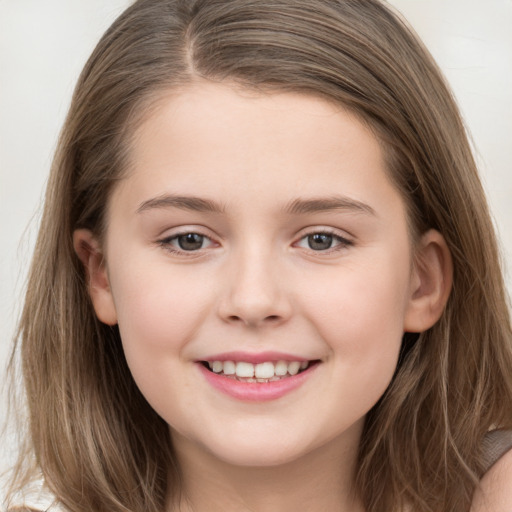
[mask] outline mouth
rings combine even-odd
[[[250,383],[266,383],[277,382],[297,375],[304,372],[320,363],[320,360],[300,361],[287,361],[283,360],[275,361],[268,361],[254,364],[249,362],[241,361],[224,361],[216,360],[214,361],[201,361],[201,364],[210,372],[236,381]]]

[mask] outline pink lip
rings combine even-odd
[[[240,381],[213,372],[209,370],[202,364],[198,363],[198,367],[209,384],[218,390],[236,399],[244,401],[261,402],[275,400],[282,397],[302,385],[312,374],[319,365],[315,363],[302,372],[296,375],[284,378],[278,381],[265,383],[252,383]],[[297,361],[298,359],[291,358],[287,360]],[[240,359],[247,362],[253,362],[246,359]],[[286,360],[285,356],[280,360]],[[224,360],[234,360],[230,358]],[[268,358],[263,361],[269,361]]]
[[[296,355],[286,353],[271,351],[252,353],[237,351],[231,352],[222,353],[210,356],[202,360],[211,362],[216,361],[229,361],[238,362],[240,361],[255,364],[266,362],[289,361],[293,361],[304,362],[310,360]]]

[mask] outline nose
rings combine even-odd
[[[287,321],[292,313],[292,305],[290,296],[287,290],[288,284],[284,275],[280,270],[277,259],[268,251],[262,251],[252,249],[232,258],[227,263],[225,273],[227,277],[223,291],[219,299],[218,313],[223,321],[233,324],[238,324],[253,328],[268,325],[279,325]]]

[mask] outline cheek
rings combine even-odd
[[[332,375],[328,381],[341,391],[337,399],[341,411],[335,421],[344,420],[345,411],[354,411],[354,417],[363,416],[374,406],[387,389],[396,370],[403,334],[405,283],[402,278],[401,294],[397,290],[400,278],[396,273],[362,272],[334,284],[331,294],[319,294],[315,297],[311,297],[311,313],[316,319],[317,329],[328,346],[332,363]],[[325,392],[332,392],[330,386]]]
[[[309,321],[314,323],[324,341],[328,346],[332,362],[333,360],[331,382],[336,382],[338,387],[345,390],[350,389],[351,393],[343,393],[341,398],[344,402],[347,410],[357,410],[363,415],[374,405],[386,390],[395,372],[403,335],[404,319],[408,295],[409,273],[403,269],[408,269],[408,261],[404,257],[397,265],[395,256],[391,253],[386,258],[370,257],[368,263],[355,266],[347,266],[332,276],[330,281],[325,280],[323,287],[315,287],[315,293],[308,294],[308,303],[303,308],[309,312]]]
[[[377,337],[384,343],[400,339],[403,333],[403,326],[408,294],[407,280],[397,272],[384,272],[370,268],[362,268],[357,271],[341,272],[335,279],[331,279],[323,289],[310,290],[306,296],[308,300],[306,307],[312,320],[324,334],[326,338],[336,344],[337,340],[357,341],[357,344],[347,343],[347,350],[363,350],[367,345],[371,345]]]
[[[187,397],[193,397],[193,393],[189,393],[188,389],[192,384],[183,370],[183,352],[188,343],[193,337],[204,316],[204,295],[202,301],[196,287],[187,285],[176,275],[169,275],[162,267],[158,272],[155,267],[140,274],[126,262],[116,267],[116,272],[111,279],[112,288],[118,319],[118,324],[125,356],[132,375],[139,389],[154,409],[164,418],[174,418],[180,410],[193,410],[193,405]]]
[[[204,290],[199,287],[197,282],[189,282],[184,272],[171,272],[168,266],[144,265],[137,261],[133,263],[125,260],[123,264],[117,266],[115,274],[111,276],[112,289],[123,346],[128,361],[131,366],[172,364],[173,358],[179,355],[186,343],[191,339],[204,318],[208,300]],[[140,271],[141,266],[145,271]]]
[[[182,302],[180,310],[182,314],[180,318],[177,312],[179,306],[178,301],[172,298],[172,293],[160,294],[150,288],[145,287],[138,290],[129,291],[125,289],[114,288],[114,297],[120,297],[115,302],[118,315],[119,327],[125,349],[138,347],[146,351],[156,350],[173,345],[178,344],[187,329],[186,317]]]
[[[114,273],[109,275],[116,309],[121,323],[130,324],[133,329],[157,329],[161,327],[165,330],[172,329],[176,334],[183,326],[193,308],[189,307],[201,296],[195,282],[187,282],[186,274],[161,262],[155,262],[156,258],[146,256],[142,250],[142,255],[133,254],[130,259],[126,258],[122,261],[118,258]]]

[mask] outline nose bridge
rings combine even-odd
[[[283,284],[283,277],[280,271],[280,259],[272,249],[271,244],[245,243],[233,252],[229,260],[227,271],[228,275],[227,285],[222,298],[220,312],[224,320],[252,326],[257,326],[263,323],[277,323],[282,322],[288,318],[291,312],[290,302]]]

